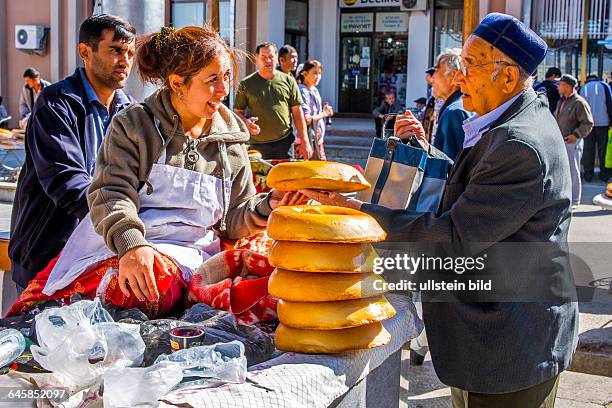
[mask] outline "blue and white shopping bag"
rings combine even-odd
[[[417,145],[405,145],[397,137],[390,137],[386,139],[376,138],[373,143],[365,170],[365,177],[372,186],[371,188],[357,193],[356,198],[362,201],[377,204],[396,209],[409,209],[424,212],[436,212],[443,193],[445,184],[452,162],[445,154],[434,148],[429,153]]]

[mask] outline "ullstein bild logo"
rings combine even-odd
[[[349,6],[353,6],[355,5],[357,6],[365,4],[399,4],[401,0],[343,0],[345,5]]]

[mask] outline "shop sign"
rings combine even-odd
[[[373,13],[354,13],[352,14],[341,14],[341,32],[344,33],[367,32],[373,32],[373,24],[374,22]]]
[[[376,18],[376,32],[408,32],[408,14],[404,12],[398,12],[396,13],[377,13]]]
[[[401,4],[401,0],[339,0],[339,8],[358,8],[391,7],[399,7]]]

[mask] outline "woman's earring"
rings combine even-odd
[[[182,98],[184,96],[183,93],[179,93],[176,95],[180,98]]]

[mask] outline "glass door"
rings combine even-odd
[[[407,37],[405,34],[389,33],[378,33],[375,37],[375,45],[374,52],[375,58],[373,78],[373,101],[374,105],[378,105],[384,98],[385,93],[390,92],[395,92],[397,101],[401,105],[405,105],[406,100],[407,58]]]
[[[340,88],[340,99],[339,108],[340,112],[368,113],[372,111],[371,104],[372,99],[371,84],[371,51],[372,41],[371,36],[344,36],[341,41]]]

